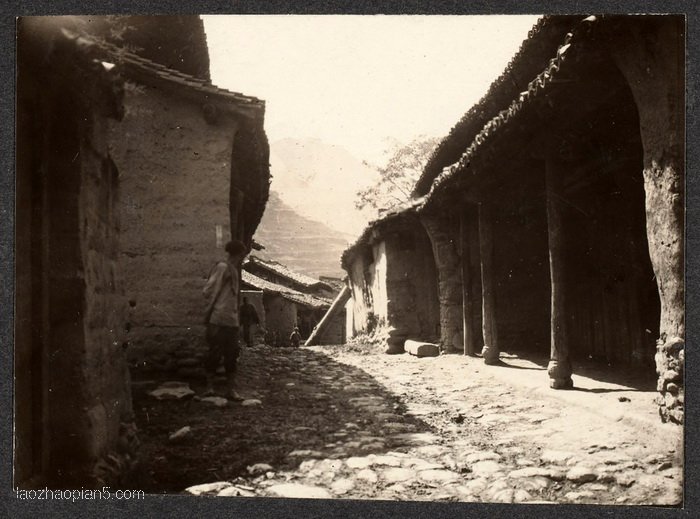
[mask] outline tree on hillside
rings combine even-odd
[[[375,182],[366,188],[359,191],[355,203],[356,208],[360,210],[371,208],[380,213],[385,212],[409,200],[412,189],[420,176],[429,157],[439,142],[439,138],[421,136],[405,145],[396,145],[386,153],[390,157],[384,166],[371,165],[365,162],[365,164],[377,170],[379,177]]]

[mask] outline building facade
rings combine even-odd
[[[593,17],[544,17],[534,28],[511,63],[482,100],[466,114],[434,152],[414,190],[414,211],[429,237],[438,281],[440,341],[445,351],[461,350],[467,354],[481,354],[487,363],[497,363],[501,351],[516,351],[549,357],[548,371],[551,388],[571,388],[572,360],[598,359],[618,370],[631,365],[658,377],[660,415],[664,421],[683,422],[684,302],[684,19],[680,16],[611,16]],[[359,266],[343,263],[357,292],[364,282]],[[416,334],[387,310],[388,326],[398,328],[397,337]],[[394,219],[387,218],[382,231],[373,243],[385,241],[395,229]],[[386,281],[398,267],[389,260],[384,268]],[[353,292],[353,303],[361,307],[368,299]],[[390,305],[407,298],[399,294],[387,297]],[[385,306],[379,296],[378,312]]]

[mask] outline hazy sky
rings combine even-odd
[[[262,98],[266,101],[266,131],[271,142],[283,138],[313,137],[344,146],[360,159],[378,160],[390,137],[406,143],[418,135],[444,136],[463,114],[482,97],[490,84],[503,70],[537,19],[533,16],[269,16],[233,16],[203,16],[210,54],[212,82],[223,88]]]

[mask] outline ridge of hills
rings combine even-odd
[[[257,242],[264,246],[264,250],[254,252],[263,259],[274,260],[298,272],[317,278],[321,276],[344,277],[345,273],[340,266],[340,258],[342,253],[354,239],[353,235],[335,230],[320,222],[302,216],[283,201],[279,193],[272,190],[263,216],[254,237]]]

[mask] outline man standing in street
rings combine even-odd
[[[240,350],[238,342],[239,326],[239,275],[238,268],[242,260],[248,252],[246,247],[241,241],[232,241],[225,245],[227,259],[216,264],[212,270],[203,290],[204,295],[208,302],[205,318],[206,330],[206,340],[209,346],[209,353],[205,362],[205,368],[207,372],[207,386],[204,394],[214,394],[213,380],[220,361],[223,356],[227,382],[227,397],[236,400],[242,399],[235,389],[235,381],[236,365]]]
[[[243,337],[244,341],[248,347],[252,346],[251,335],[251,327],[260,323],[260,321],[255,306],[248,302],[247,297],[243,297],[243,302],[240,309],[240,322],[243,329]]]

